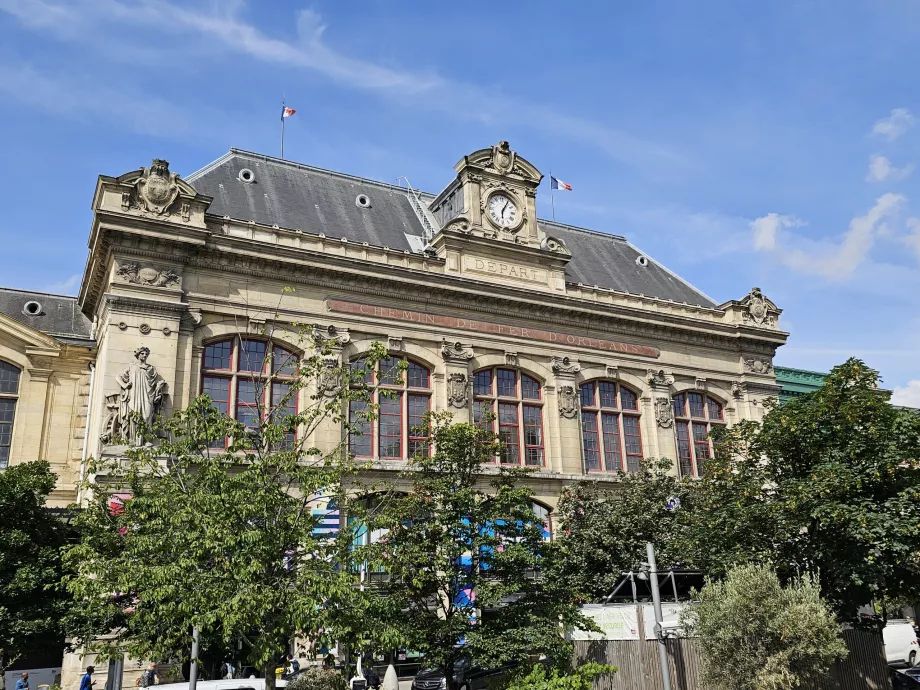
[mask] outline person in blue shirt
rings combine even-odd
[[[92,675],[94,672],[94,666],[86,666],[86,674],[82,677],[79,690],[92,690],[93,681],[92,679]]]
[[[28,679],[29,675],[28,672],[22,672],[19,681],[18,679],[15,686],[15,690],[30,690]]]

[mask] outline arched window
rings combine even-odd
[[[415,361],[407,360],[407,368],[404,372],[399,369],[399,362],[405,358],[391,356],[378,361],[375,372],[364,368],[365,383],[369,385],[374,382],[378,384],[373,394],[373,401],[377,406],[377,419],[371,421],[362,416],[367,412],[367,402],[355,400],[350,402],[349,419],[352,429],[348,445],[355,456],[403,460],[428,451],[428,437],[422,429],[425,414],[430,410],[431,388],[431,378],[429,369]],[[364,365],[364,361],[358,358],[352,365],[359,374]]]
[[[236,419],[248,427],[256,427],[267,411],[278,421],[284,416],[297,414],[297,392],[290,389],[297,375],[298,357],[293,351],[269,341],[258,339],[235,337],[207,344],[203,353],[201,394],[207,394],[217,410]],[[288,436],[288,448],[294,443],[294,433]]]
[[[678,450],[679,469],[682,476],[701,476],[704,470],[705,460],[712,458],[712,447],[709,434],[713,427],[724,425],[723,405],[716,400],[701,393],[690,392],[679,394],[673,397],[673,404]]]
[[[504,464],[523,464],[529,466],[542,466],[544,462],[544,440],[542,426],[542,386],[538,380],[514,369],[504,368],[488,368],[474,373],[474,422],[481,425],[488,414],[494,415],[493,430],[504,444],[499,459]]]
[[[592,472],[638,471],[643,454],[640,427],[640,417],[637,395],[631,390],[613,381],[589,381],[580,386],[580,395],[585,471]]]
[[[11,449],[13,425],[19,390],[19,385],[21,370],[17,367],[4,361],[0,361],[0,469],[6,468],[9,463]]]

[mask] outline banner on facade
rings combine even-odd
[[[590,640],[640,640],[637,607],[631,604],[627,605],[595,606],[583,607],[581,611],[585,616],[593,620],[602,632],[598,632],[575,629],[570,631],[567,636],[572,641]]]

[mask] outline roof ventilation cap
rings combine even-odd
[[[249,184],[255,182],[255,177],[254,172],[248,168],[244,168],[240,170],[238,175],[238,179],[242,182]]]
[[[22,313],[28,316],[34,316],[41,315],[42,311],[42,305],[38,302],[33,300],[25,303],[22,310]]]
[[[649,262],[648,258],[644,255],[640,255],[636,257],[635,263],[640,266],[644,267],[648,266]]]
[[[372,205],[368,196],[364,194],[359,194],[355,200],[356,206],[360,208],[368,208]]]

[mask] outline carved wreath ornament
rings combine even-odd
[[[142,268],[139,263],[133,262],[126,262],[117,269],[116,274],[126,282],[130,283],[156,287],[167,287],[180,284],[180,277],[176,272],[169,268],[161,270],[147,266]]]

